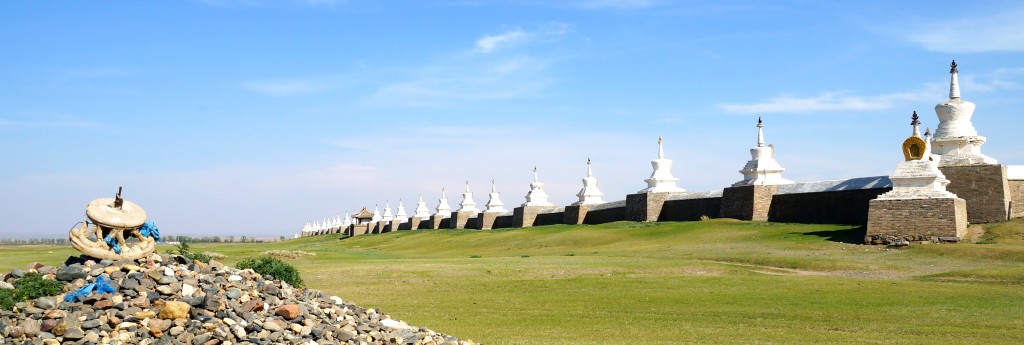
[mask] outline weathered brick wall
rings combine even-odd
[[[743,220],[750,220],[763,221],[767,220],[773,195],[778,187],[773,185],[759,186],[745,186],[725,188],[723,191],[720,216],[724,218],[733,218]]]
[[[557,209],[557,206],[521,206],[513,209],[513,215],[512,226],[521,228],[526,227],[557,224],[561,224],[561,219],[555,223],[537,223],[538,219],[538,215],[542,212]]]
[[[495,219],[499,216],[499,213],[491,212],[483,212],[478,215],[476,224],[473,228],[481,230],[489,230],[494,228]]]
[[[1012,218],[1024,217],[1024,180],[1008,180],[1008,186],[1010,195],[1011,203],[1010,209]]]
[[[619,221],[626,221],[626,206],[621,206],[619,207],[613,207],[598,209],[591,208],[586,214],[584,220],[584,224],[601,224]]]
[[[721,210],[722,197],[711,197],[709,198],[686,199],[676,200],[669,200],[665,201],[660,211],[658,218],[661,221],[695,221],[700,220],[702,216],[713,218],[718,218]]]
[[[535,226],[550,225],[563,224],[564,216],[564,210],[559,212],[554,212],[538,213],[535,220],[534,224]]]
[[[565,224],[576,225],[583,224],[587,213],[591,205],[571,205],[565,207],[563,214],[563,223]]]
[[[955,237],[962,238],[967,230],[967,210],[965,200],[958,198],[943,198],[941,199],[914,199],[874,200],[870,202],[867,232],[868,237],[876,235],[891,236],[911,240],[917,240],[929,237]]]
[[[510,228],[514,227],[513,220],[513,215],[503,215],[497,217],[494,221],[492,228],[493,229],[506,228]]]
[[[890,191],[891,187],[878,188],[786,194],[777,194],[773,196],[768,213],[768,220],[774,222],[804,223],[811,224],[866,224],[868,219],[869,202],[881,194]]]
[[[467,228],[472,229],[477,228],[476,217],[478,213],[474,212],[466,211],[460,212],[453,212],[451,215],[449,224],[451,229],[463,229]]]
[[[1009,218],[1010,194],[1005,165],[998,164],[996,165],[987,165],[940,167],[942,172],[950,182],[946,189],[966,201],[968,219],[969,223],[987,223],[1004,221]]]
[[[626,200],[626,220],[635,221],[644,221],[651,222],[658,221],[661,214],[664,203],[673,193],[639,193],[637,194],[628,194]]]

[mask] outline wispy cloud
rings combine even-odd
[[[273,97],[283,97],[301,94],[313,93],[324,90],[329,87],[325,83],[311,80],[302,80],[297,79],[293,80],[252,81],[243,83],[244,88],[251,91]]]
[[[948,53],[966,53],[1012,51],[1024,51],[1024,19],[1024,8],[988,15],[958,19],[954,18],[941,18],[933,21],[912,23],[905,26],[901,25],[892,30],[908,41],[921,45],[927,50]],[[962,15],[957,11],[947,12],[956,15]]]
[[[501,46],[514,44],[518,41],[520,41],[527,37],[527,33],[519,29],[515,29],[498,35],[486,35],[476,41],[476,45],[479,50],[484,53],[490,53]]]
[[[720,108],[726,112],[746,114],[761,113],[804,113],[818,111],[830,112],[839,111],[879,110],[891,108],[899,102],[931,99],[935,98],[936,92],[900,92],[871,96],[859,96],[844,92],[828,92],[812,97],[797,97],[789,95],[776,96],[764,102],[744,104],[719,104]]]
[[[497,35],[486,35],[475,41],[472,50],[445,56],[412,70],[412,75],[381,86],[365,100],[366,105],[398,107],[438,107],[469,102],[503,100],[535,96],[557,81],[548,75],[547,70],[557,60],[550,51],[543,49],[544,44],[559,39],[569,31],[568,24],[554,23],[528,30],[516,28]]]

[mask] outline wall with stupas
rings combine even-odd
[[[739,170],[742,180],[713,191],[689,192],[677,185],[686,185],[671,173],[673,162],[666,154],[659,137],[657,156],[651,163],[653,171],[645,181],[647,187],[616,201],[605,202],[589,159],[578,202],[563,207],[549,202],[536,168],[526,202],[517,207],[505,209],[493,180],[485,211],[477,208],[468,184],[458,210],[453,210],[449,205],[443,189],[435,213],[426,218],[422,195],[416,211],[422,218],[406,218],[401,199],[398,213],[392,217],[389,204],[385,204],[385,217],[380,216],[375,206],[372,220],[367,223],[337,217],[303,227],[302,237],[336,232],[351,236],[399,231],[443,229],[490,229],[561,224],[599,224],[621,221],[694,221],[709,218],[732,218],[748,220],[795,223],[873,225],[877,228],[900,228],[902,224],[917,224],[902,233],[908,236],[929,236],[927,228],[952,227],[954,236],[963,235],[960,222],[964,216],[971,223],[988,223],[1024,216],[1024,166],[999,164],[996,160],[981,153],[981,147],[987,139],[979,134],[970,122],[975,106],[960,97],[956,63],[951,65],[950,98],[935,107],[939,122],[934,139],[927,130],[923,137],[919,133],[916,111],[913,118],[913,141],[918,143],[916,161],[929,162],[937,181],[943,181],[949,200],[935,200],[952,203],[939,208],[922,201],[933,197],[913,197],[919,175],[895,175],[851,178],[843,180],[808,182],[794,182],[783,177],[784,169],[776,157],[776,147],[765,142],[765,124],[758,118],[756,144],[750,150],[751,159]],[[868,219],[873,199],[880,212],[876,218]]]

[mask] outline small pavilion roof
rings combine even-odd
[[[373,217],[373,213],[370,211],[365,207],[364,208],[352,217],[359,219],[363,219],[364,218],[369,219]]]

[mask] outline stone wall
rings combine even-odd
[[[720,216],[724,218],[732,218],[741,220],[768,221],[768,215],[773,196],[777,190],[778,186],[772,185],[753,185],[751,186],[742,186],[725,188],[723,191]]]
[[[869,202],[879,195],[892,190],[891,186],[882,188],[829,191],[807,193],[777,194],[773,196],[768,213],[768,221],[777,222],[821,224],[867,224],[868,218]]]
[[[900,239],[913,240],[921,240],[931,237],[955,237],[959,239],[963,237],[967,230],[967,209],[965,201],[960,198],[938,198],[934,199],[911,199],[871,200],[870,205],[869,217],[867,225],[867,238],[883,236],[892,236]]]
[[[665,202],[673,193],[640,193],[636,194],[628,194],[626,200],[626,220],[644,222],[653,222],[658,221],[663,206]]]
[[[948,191],[953,193],[967,202],[968,223],[987,223],[1003,221],[1009,219],[1010,197],[1010,191],[1007,176],[1007,168],[1004,164],[991,165],[959,166],[939,167],[942,172],[950,182],[947,187]]]
[[[564,208],[559,207],[553,210],[550,210],[543,212],[537,214],[534,224],[536,226],[551,225],[564,224],[565,213]]]
[[[1024,180],[1008,180],[1008,186],[1011,200],[1010,215],[1013,218],[1024,217]]]
[[[512,226],[520,228],[531,227],[535,225],[551,225],[549,224],[535,224],[538,216],[542,212],[558,209],[558,206],[522,206],[514,208],[513,212],[513,221]]]
[[[695,221],[700,220],[704,217],[713,218],[718,218],[721,210],[721,197],[705,197],[703,198],[681,199],[671,199],[665,201],[658,218],[661,221]]]
[[[600,224],[626,220],[626,200],[619,200],[621,201],[610,202],[602,204],[590,206],[585,215],[584,214],[583,224]]]

